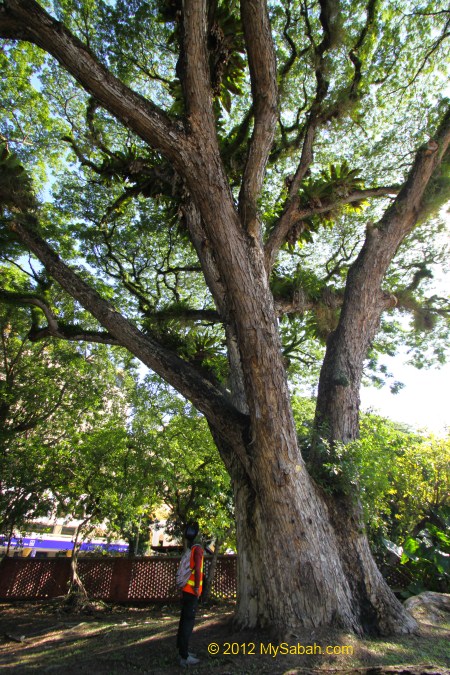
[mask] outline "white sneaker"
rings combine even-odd
[[[182,658],[179,659],[180,666],[184,667],[198,665],[196,664],[200,663],[200,659],[194,657],[193,655],[189,654],[187,658],[186,659]]]

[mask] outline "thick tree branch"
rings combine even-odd
[[[0,288],[0,299],[10,304],[19,305],[30,305],[35,306],[42,310],[48,323],[49,330],[56,331],[58,327],[57,319],[46,303],[44,299],[35,294],[29,293],[23,293],[13,292]]]
[[[0,37],[32,42],[53,56],[100,104],[145,141],[162,152],[174,162],[179,161],[180,149],[186,142],[185,134],[173,123],[165,113],[152,103],[133,91],[108,71],[85,45],[59,22],[54,19],[34,0],[4,0],[0,6]]]
[[[344,205],[353,203],[370,198],[385,197],[389,195],[395,195],[400,191],[398,186],[381,187],[355,190],[347,196],[319,206],[301,208],[299,195],[291,200],[288,207],[271,233],[265,246],[266,266],[267,270],[270,271],[279,249],[283,244],[289,231],[293,226],[307,218],[316,215],[324,214]]]
[[[318,53],[322,54],[326,51],[333,47],[337,39],[337,30],[338,24],[337,20],[340,12],[340,3],[335,0],[319,0],[320,8],[320,13],[319,17],[323,32],[323,38],[317,49]]]
[[[373,25],[376,7],[376,0],[369,0],[366,10],[367,14],[366,22],[353,49],[349,53],[349,57],[354,66],[354,75],[350,87],[337,97],[337,102],[328,109],[323,110],[323,103],[328,91],[329,84],[325,76],[327,69],[325,58],[326,52],[332,48],[338,38],[338,33],[336,29],[339,10],[339,3],[322,0],[320,4],[321,8],[320,19],[323,30],[323,37],[321,43],[316,46],[313,39],[306,5],[303,11],[307,34],[315,51],[317,62],[315,73],[316,77],[316,92],[306,124],[301,156],[297,169],[289,186],[288,195],[283,213],[271,234],[265,248],[266,262],[266,269],[270,271],[278,251],[285,239],[287,233],[294,223],[299,205],[298,192],[305,175],[313,160],[313,148],[318,127],[331,119],[341,116],[343,110],[348,110],[349,102],[356,103],[360,95],[359,90],[362,74],[362,64],[358,54],[364,43]]]
[[[185,0],[183,13],[184,25],[182,60],[180,75],[184,93],[185,104],[190,127],[200,133],[207,134],[210,139],[215,138],[215,122],[212,104],[212,93],[207,46],[208,17],[207,4],[206,0]]]
[[[450,145],[450,110],[443,119],[435,137],[418,151],[408,177],[394,202],[387,210],[377,225],[368,227],[364,245],[348,273],[344,299],[338,326],[328,339],[326,353],[320,376],[315,424],[317,431],[326,434],[329,439],[347,441],[352,439],[358,426],[359,393],[364,361],[371,343],[377,332],[382,312],[389,307],[395,306],[396,298],[382,290],[383,278],[401,243],[412,230],[420,216],[426,189]],[[342,422],[341,410],[345,408],[352,412]]]
[[[49,337],[72,341],[85,341],[118,346],[120,344],[109,332],[89,330],[81,326],[74,324],[69,325],[61,322],[58,319],[53,313],[45,300],[35,294],[29,293],[21,293],[8,291],[0,288],[0,300],[15,305],[29,305],[37,307],[42,311],[47,321],[47,326],[43,327],[32,326],[28,334],[28,339],[33,342]]]
[[[255,3],[250,0],[241,0],[241,12],[250,71],[254,116],[254,127],[247,158],[239,199],[239,212],[244,227],[255,237],[259,236],[260,227],[257,211],[257,203],[263,183],[265,169],[274,138],[278,116],[277,107],[277,78],[275,54],[266,2]]]
[[[369,275],[373,288],[379,289],[386,270],[394,257],[400,244],[411,231],[420,218],[425,192],[434,172],[440,164],[450,145],[450,109],[444,117],[434,138],[420,148],[416,155],[414,163],[406,180],[394,202],[387,210],[377,225],[368,227],[366,242],[349,274],[350,281],[355,273]]]
[[[378,226],[378,230],[382,233],[383,237],[390,240],[395,254],[398,246],[404,237],[410,232],[420,216],[425,192],[435,170],[440,164],[450,145],[450,108],[443,119],[435,136],[426,145],[419,149],[408,177],[392,206],[386,211]]]
[[[195,368],[151,337],[143,333],[130,321],[114,309],[112,305],[100,296],[97,291],[89,286],[65,263],[58,256],[38,234],[32,227],[15,220],[9,227],[25,246],[39,258],[51,276],[74,298],[97,319],[102,326],[116,339],[118,344],[126,348],[146,365],[157,373],[189,400],[208,418],[221,426],[225,435],[244,433],[247,425],[247,418],[237,411],[226,394],[215,386]]]
[[[302,49],[300,53],[295,42],[289,34],[289,30],[293,22],[291,8],[291,3],[289,2],[285,9],[286,20],[283,29],[283,37],[289,46],[290,54],[286,61],[281,68],[280,73],[282,82],[289,73],[300,56],[302,56],[309,51],[309,47]]]
[[[53,328],[49,326],[40,328],[32,328],[27,337],[33,342],[49,337],[56,338],[68,341],[85,342],[103,344],[114,346],[120,346],[120,342],[109,333],[105,331],[99,331],[89,330],[76,324],[66,324],[58,323],[57,328]]]
[[[188,227],[193,245],[196,250],[198,257],[202,267],[204,278],[216,305],[220,319],[224,322],[228,321],[229,310],[226,298],[226,290],[223,284],[215,256],[206,233],[199,211],[190,197],[186,196],[181,208]]]
[[[317,64],[315,71],[316,79],[316,93],[305,126],[303,145],[299,163],[294,176],[290,184],[285,207],[280,219],[271,236],[271,243],[266,245],[265,255],[266,259],[266,268],[269,273],[275,259],[276,254],[283,242],[289,227],[287,223],[291,218],[293,213],[298,207],[298,191],[307,171],[313,161],[313,147],[318,126],[320,122],[319,117],[323,100],[325,99],[329,85],[323,74],[325,72],[324,57],[325,51],[331,46],[332,42],[328,28],[331,14],[329,10],[328,0],[323,0],[321,7],[321,21],[324,28],[324,34],[323,39],[319,46],[316,46],[313,39],[306,4],[304,7],[303,14],[305,22],[307,35],[316,54]],[[280,234],[285,231],[284,235]]]
[[[377,6],[377,0],[369,0],[366,8],[367,14],[366,22],[361,32],[358,40],[353,49],[349,53],[349,57],[353,64],[355,70],[353,80],[349,92],[349,99],[358,99],[358,89],[362,76],[362,62],[358,55],[358,54],[374,24]]]

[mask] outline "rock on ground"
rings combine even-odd
[[[424,621],[441,622],[450,620],[450,594],[439,593],[428,591],[407,599],[404,604],[405,608],[417,619]]]

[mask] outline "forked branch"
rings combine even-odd
[[[259,225],[257,211],[257,203],[262,187],[265,169],[274,138],[278,116],[277,107],[278,102],[276,62],[274,48],[266,2],[255,3],[250,0],[241,0],[241,11],[250,72],[254,117],[254,127],[249,149],[239,197],[239,211],[242,223],[249,233],[256,237],[259,235]]]

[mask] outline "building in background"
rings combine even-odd
[[[81,524],[81,520],[70,520],[62,518],[41,518],[29,523],[27,529],[23,531],[16,531],[11,538],[8,551],[8,536],[0,533],[0,558],[8,553],[8,557],[25,557],[42,558],[71,557],[74,545],[77,527]],[[96,526],[94,535],[88,537],[81,543],[80,556],[93,555],[128,555],[129,543],[121,539],[112,539],[107,536],[107,526]],[[147,548],[144,555],[153,555],[158,552],[165,553],[179,553],[183,547],[166,532],[166,519],[161,519],[152,523],[148,531]]]
[[[9,543],[8,556],[13,557],[31,557],[40,558],[71,557],[77,528],[82,521],[75,520],[42,518],[35,521],[30,522],[27,531],[15,532]],[[80,552],[80,556],[91,554],[127,555],[128,551],[128,543],[122,540],[116,540],[112,541],[106,537],[106,528],[97,527],[95,535],[82,542]],[[0,557],[7,554],[9,537],[0,534]]]

